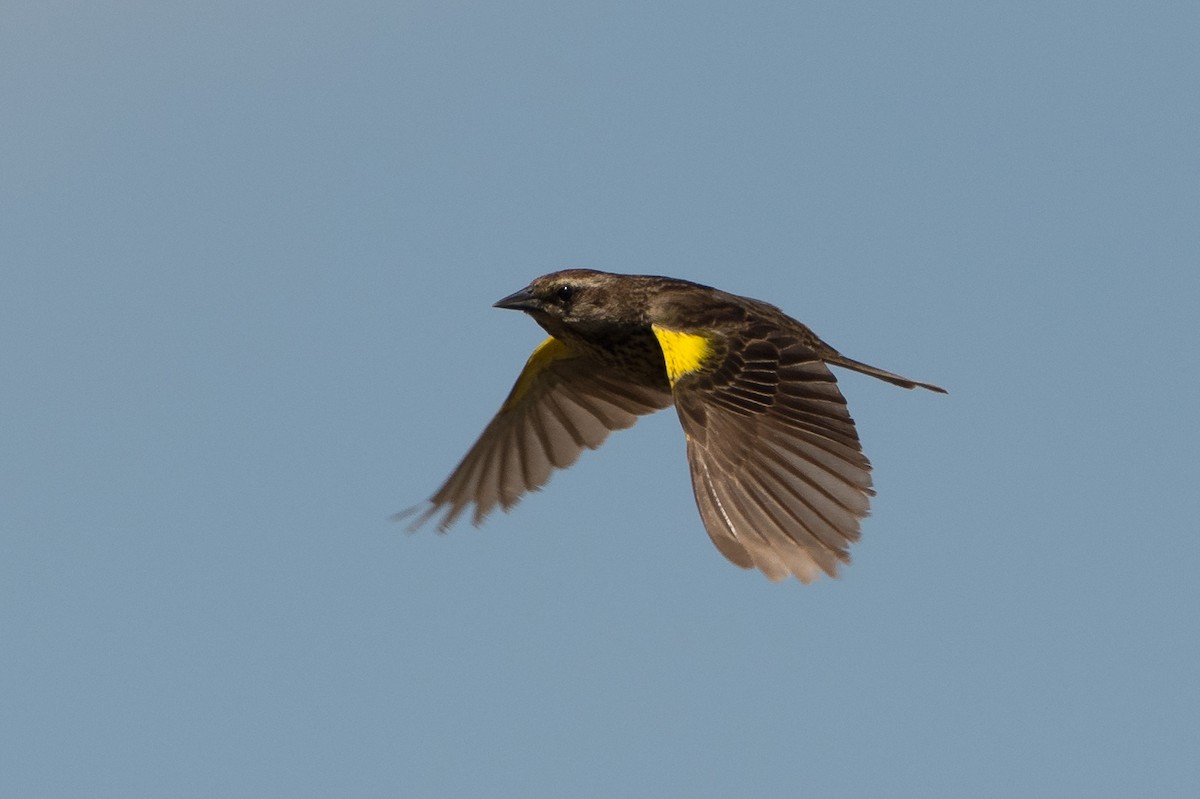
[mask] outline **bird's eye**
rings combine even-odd
[[[576,294],[576,288],[569,284],[562,284],[556,289],[555,294],[556,298],[564,304],[570,302]]]

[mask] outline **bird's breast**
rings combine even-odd
[[[573,348],[598,364],[613,370],[635,384],[670,391],[667,366],[662,348],[654,334],[648,329],[634,332],[622,331],[573,339],[571,343]]]

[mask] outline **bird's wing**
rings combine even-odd
[[[439,532],[448,529],[469,505],[474,505],[473,521],[477,526],[498,504],[507,511],[526,493],[544,486],[554,469],[572,465],[585,447],[594,449],[603,442],[611,431],[631,427],[638,417],[671,405],[671,393],[631,384],[590,360],[575,356],[567,346],[551,336],[534,351],[502,407],[445,483],[434,493],[423,513],[409,526],[412,531],[443,510],[444,514],[438,524]]]
[[[713,543],[731,561],[743,567],[757,567],[774,581],[792,574],[807,583],[823,572],[835,577],[839,562],[849,562],[848,545],[859,538],[859,520],[867,515],[871,490],[870,464],[862,452],[855,427],[833,375],[808,342],[768,324],[743,338],[722,340],[657,329],[672,380],[675,402],[686,437],[694,491],[702,518]]]

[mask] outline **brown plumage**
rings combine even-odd
[[[774,581],[791,574],[808,583],[822,571],[835,577],[839,563],[849,562],[848,546],[856,540],[872,494],[870,466],[829,364],[855,370],[907,388],[941,389],[846,358],[773,305],[682,280],[655,276],[619,275],[590,270],[566,270],[541,277],[495,306],[525,311],[551,335],[532,355],[499,412],[410,529],[441,513],[438,530],[445,531],[471,506],[477,526],[497,505],[509,510],[526,493],[544,486],[554,469],[571,466],[584,448],[597,448],[612,430],[632,427],[637,417],[675,404],[684,432],[697,505],[712,542],[732,563],[761,570]]]

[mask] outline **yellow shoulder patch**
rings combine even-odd
[[[571,350],[559,340],[550,336],[534,350],[501,408],[501,412],[507,411],[519,403],[528,393],[535,383],[541,373],[555,361],[573,356]]]
[[[682,376],[700,370],[712,352],[710,340],[702,335],[672,330],[653,324],[652,329],[662,349],[671,386],[673,387]]]

